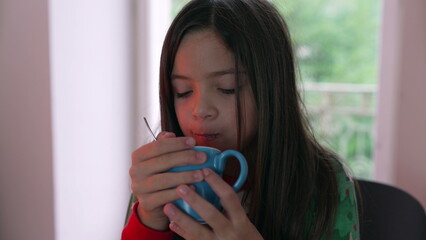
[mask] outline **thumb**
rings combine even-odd
[[[170,138],[176,137],[176,134],[172,132],[163,131],[159,133],[157,137],[157,139]]]

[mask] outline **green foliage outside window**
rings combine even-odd
[[[327,82],[364,83],[376,83],[377,67],[377,54],[378,32],[380,5],[378,0],[274,0],[273,2],[284,16],[289,26],[291,34],[295,43],[300,67],[304,81]]]
[[[274,0],[272,1],[283,15],[288,23],[295,47],[295,52],[298,59],[300,74],[300,80],[306,85],[311,82],[318,83],[335,83],[368,84],[370,91],[346,91],[345,86],[341,87],[342,92],[306,90],[303,94],[305,102],[313,128],[319,141],[328,146],[339,154],[348,164],[356,176],[364,178],[371,178],[373,170],[374,139],[373,128],[375,117],[375,111],[378,47],[378,43],[380,16],[380,0]]]

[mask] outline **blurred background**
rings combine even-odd
[[[0,239],[119,239],[123,225],[130,191],[129,169],[131,152],[139,146],[152,140],[142,118],[147,117],[155,132],[159,132],[158,79],[159,57],[164,36],[171,20],[188,0],[93,0],[89,1],[37,0],[0,0]],[[289,24],[299,65],[299,84],[312,125],[318,140],[341,155],[356,177],[387,183],[400,187],[413,195],[426,207],[426,159],[422,150],[425,149],[426,121],[426,67],[426,2],[422,0],[365,0],[349,1],[327,0],[272,0]]]

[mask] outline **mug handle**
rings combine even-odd
[[[227,158],[232,156],[237,158],[239,162],[240,168],[240,173],[236,181],[233,185],[234,186],[232,186],[235,192],[239,191],[245,182],[247,178],[248,172],[248,166],[245,158],[240,152],[233,150],[226,150],[220,154],[220,162],[221,162],[225,163]]]

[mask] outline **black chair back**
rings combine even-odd
[[[406,192],[392,186],[364,180],[358,180],[360,191],[358,198],[358,203],[360,211],[360,228],[361,240],[379,240],[383,239],[388,240],[426,240],[426,218],[425,211],[421,204],[412,196]]]

